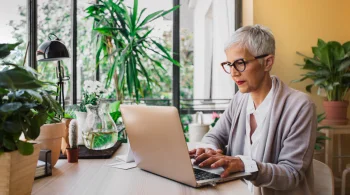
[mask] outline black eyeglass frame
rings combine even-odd
[[[228,61],[224,62],[221,63],[221,65],[223,69],[226,73],[231,74],[231,70],[232,66],[239,72],[244,72],[246,68],[247,63],[251,62],[251,61],[265,57],[269,55],[270,54],[262,54],[264,55],[260,55],[253,58],[255,59],[245,60],[244,58],[238,59],[236,60],[232,63]],[[240,62],[244,64],[244,66],[243,70],[239,70],[237,67],[236,63],[237,63]],[[225,68],[223,67],[226,65],[230,66],[230,72],[227,72]]]

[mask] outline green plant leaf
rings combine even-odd
[[[162,10],[158,11],[152,13],[145,17],[145,19],[139,24],[137,28],[139,28],[146,24],[147,24],[148,20],[149,21],[164,11]]]
[[[302,77],[304,78],[293,80],[292,79],[291,83],[294,83],[303,81],[309,77]]]
[[[11,52],[13,50],[19,45],[22,43],[20,42],[16,42],[18,43],[10,44],[0,44],[0,58],[4,58],[8,56]]]
[[[341,63],[339,67],[338,66],[338,71],[342,71],[348,69],[350,65],[350,59],[347,59],[342,62]]]
[[[326,44],[326,42],[321,39],[318,39],[318,41],[317,46],[320,47],[324,47]]]
[[[350,41],[347,42],[342,45],[343,49],[344,47],[345,53],[346,53],[350,52]]]
[[[313,84],[308,85],[306,87],[306,91],[310,93],[311,93],[311,89],[313,86]]]
[[[309,60],[314,64],[322,66],[322,63],[316,59],[312,58],[309,57],[299,52],[295,52],[299,55],[302,56],[307,59]]]
[[[17,146],[19,151],[22,155],[30,155],[34,152],[34,148],[32,143],[24,142],[20,140],[17,142]]]
[[[4,136],[3,140],[3,144],[5,148],[11,151],[16,150],[16,145],[14,141],[11,137],[7,136]]]
[[[320,49],[320,56],[321,54],[320,60],[322,63],[326,65],[330,68],[331,64],[330,54],[329,47],[327,44],[326,46],[325,46],[321,48]]]
[[[7,103],[0,106],[0,112],[7,113],[13,112],[19,109],[22,105],[22,103],[20,102],[10,102],[12,103]]]
[[[3,127],[4,131],[8,132],[9,133],[21,133],[22,129],[22,127],[19,121],[17,120],[9,120],[4,122]],[[20,120],[21,120],[21,118],[17,118]]]
[[[324,78],[320,78],[318,79],[317,79],[314,81],[314,85],[317,86],[321,85],[319,84],[324,84],[325,80],[326,81],[328,80]]]
[[[326,44],[330,47],[329,48],[331,54],[330,58],[333,58],[331,57],[332,55],[334,59],[333,62],[334,64],[334,60],[342,60],[344,57],[345,53],[344,49],[340,43],[335,41],[331,41]],[[331,59],[330,59],[331,61],[333,60]]]

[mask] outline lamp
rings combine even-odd
[[[56,74],[58,79],[57,86],[57,90],[56,101],[58,100],[60,105],[62,103],[63,110],[65,109],[64,94],[64,81],[68,81],[69,80],[69,76],[65,76],[63,67],[60,62],[61,60],[69,58],[69,54],[67,49],[66,47],[56,35],[52,33],[50,33],[48,37],[49,37],[49,41],[47,41],[41,44],[36,51],[37,61],[57,61],[58,63],[57,67],[56,68]],[[54,39],[51,38],[54,37]]]

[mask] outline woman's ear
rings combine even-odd
[[[268,71],[269,71],[271,70],[274,63],[274,55],[269,55],[265,57],[265,69],[263,70]]]

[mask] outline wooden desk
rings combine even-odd
[[[86,160],[80,159],[78,163],[68,163],[67,160],[59,160],[53,170],[53,175],[42,179],[35,180],[33,185],[32,194],[37,195],[66,195],[70,194],[74,195],[78,194],[81,195],[85,194],[92,195],[100,194],[127,195],[139,194],[162,195],[167,194],[171,195],[188,194],[204,194],[208,195],[213,194],[237,194],[241,195],[250,194],[245,183],[240,180],[233,181],[220,184],[215,187],[207,187],[196,189],[170,180],[141,170],[137,168],[126,170],[122,170],[110,167],[105,165],[113,162],[114,158],[106,159]],[[121,154],[125,153],[127,148],[124,143],[118,150],[115,155]]]
[[[336,134],[338,137],[338,156],[341,156],[341,143],[340,138],[341,140],[341,135],[348,134],[349,136],[350,132],[350,125],[332,125],[330,129],[323,129],[320,131],[326,135],[326,136],[330,138],[330,140],[326,140],[325,145],[325,162],[333,171],[333,162],[334,154],[333,156],[334,138]],[[338,168],[339,170],[341,166],[338,166]],[[338,161],[341,162],[341,160]]]

